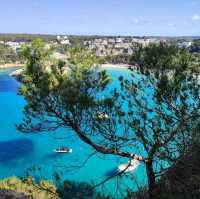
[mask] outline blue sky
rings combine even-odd
[[[83,34],[114,35],[136,35],[140,36],[145,35],[179,36],[188,35],[200,35],[200,0],[0,0],[0,32],[13,33],[35,33],[58,34]]]

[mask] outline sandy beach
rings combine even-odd
[[[4,64],[0,65],[0,69],[14,68],[19,68],[23,67],[23,64],[15,63],[10,63],[8,64]]]
[[[106,68],[117,68],[126,69],[130,67],[134,67],[133,66],[126,64],[111,64],[107,63],[109,64],[102,64],[101,67]],[[0,69],[15,68],[21,68],[25,65],[22,64],[14,63],[11,63],[7,64],[0,64]]]
[[[104,68],[115,68],[124,69],[128,69],[130,67],[135,67],[127,64],[111,64],[107,63],[109,64],[102,64],[101,67]]]

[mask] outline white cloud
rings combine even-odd
[[[139,24],[139,22],[140,22],[138,18],[135,18],[133,21],[134,24]]]
[[[138,18],[134,18],[133,20],[132,18],[131,24],[140,25],[145,25],[148,24],[146,25],[152,24],[152,21],[144,19]]]
[[[177,26],[176,25],[175,23],[168,23],[168,26],[173,27]]]
[[[200,21],[200,15],[196,14],[194,16],[193,14],[192,20],[196,21]]]

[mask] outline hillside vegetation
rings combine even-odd
[[[0,193],[1,198],[4,196],[1,196],[9,193],[1,190],[4,190],[15,191],[17,194],[22,193],[26,196],[32,199],[57,199],[59,198],[57,193],[56,191],[56,187],[49,181],[40,181],[38,184],[34,182],[33,178],[31,177],[25,178],[27,179],[22,180],[16,177],[9,177],[0,181],[0,188],[1,192]],[[14,195],[13,198],[17,198],[15,193],[15,197]]]

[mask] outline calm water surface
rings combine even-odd
[[[0,178],[3,178],[14,175],[19,176],[25,176],[28,169],[32,168],[32,173],[36,179],[40,178],[53,179],[53,173],[56,171],[62,173],[62,179],[74,180],[75,181],[99,182],[103,179],[110,173],[112,173],[121,162],[127,162],[127,159],[118,158],[111,156],[102,156],[104,155],[93,156],[81,169],[75,166],[81,166],[86,158],[92,152],[91,148],[75,137],[70,130],[60,129],[53,133],[29,134],[24,134],[16,130],[15,125],[16,124],[20,123],[23,115],[23,108],[25,104],[23,97],[17,95],[19,84],[15,79],[9,76],[9,74],[13,69],[7,70],[0,70]],[[146,178],[143,165],[141,165],[130,175],[137,180],[139,184],[144,184]],[[130,76],[129,72],[123,69],[107,69],[113,78],[113,84],[117,85],[115,80],[119,75]],[[53,153],[53,149],[64,145],[73,149],[73,153],[69,154],[64,154],[62,155]],[[114,194],[116,184],[114,179],[107,184],[106,192]],[[124,184],[134,189],[137,188],[136,184],[132,185],[128,179],[124,178],[121,179]],[[41,168],[40,170],[34,170],[34,166]]]

